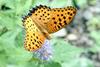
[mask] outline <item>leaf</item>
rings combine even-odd
[[[76,46],[71,46],[71,44],[69,44],[69,43],[64,41],[61,39],[54,39],[56,40],[52,41],[54,43],[52,43],[54,47],[54,53],[53,57],[55,57],[53,59],[58,62],[66,62],[64,61],[68,62],[79,55],[80,55],[81,52],[83,52],[83,49],[75,47]]]
[[[52,61],[44,65],[44,67],[61,67],[61,64],[57,62]]]
[[[62,67],[94,67],[93,62],[92,61],[87,59],[88,58],[82,57],[77,57],[79,58],[74,58],[74,59],[67,63],[66,62],[62,63]]]

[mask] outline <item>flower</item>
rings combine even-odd
[[[40,59],[43,60],[50,60],[52,57],[52,48],[49,40],[46,39],[43,45],[39,50],[35,51],[35,56]]]

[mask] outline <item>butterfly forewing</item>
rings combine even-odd
[[[77,10],[75,10],[77,9],[71,6],[69,6],[65,8],[48,8],[50,7],[39,5],[41,6],[37,6],[35,9],[34,7],[31,13],[32,13],[32,18],[37,24],[38,22],[38,26],[39,25],[45,29],[49,34],[52,33],[56,32],[63,28],[70,23],[71,23],[71,22],[75,15]]]
[[[71,6],[70,6],[66,8],[55,8],[51,9],[51,13],[49,14],[51,14],[50,19],[52,19],[48,22],[46,26],[47,26],[47,29],[49,33],[53,33],[58,31],[70,23],[71,23],[71,22],[74,17],[76,13],[76,8],[75,8]]]
[[[37,50],[38,49],[43,45],[45,38],[41,32],[35,24],[30,17],[27,17],[24,21],[24,25],[26,34],[25,39],[24,45],[26,50],[31,51]]]
[[[50,20],[51,13],[50,15],[51,9],[49,7],[40,5],[41,6],[37,6],[37,7],[31,11],[35,11],[31,14],[33,15],[31,16],[33,20],[37,23],[38,23],[43,27],[44,27],[45,30],[46,28],[47,21],[48,23]]]

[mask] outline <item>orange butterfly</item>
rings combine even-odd
[[[63,8],[51,8],[46,6],[40,5],[41,6],[37,6],[37,7],[32,9],[28,15],[29,16],[27,16],[23,19],[23,23],[26,33],[25,41],[24,44],[25,48],[29,51],[33,51],[38,49],[41,48],[42,44],[43,46],[44,40],[47,39],[45,38],[50,39],[49,33],[50,34],[56,32],[63,28],[70,23],[71,23],[71,22],[75,15],[77,10],[74,7],[70,6]]]

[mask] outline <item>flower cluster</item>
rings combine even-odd
[[[52,57],[52,48],[49,40],[45,40],[45,41],[43,45],[39,50],[35,51],[36,57],[42,60],[50,60]]]

